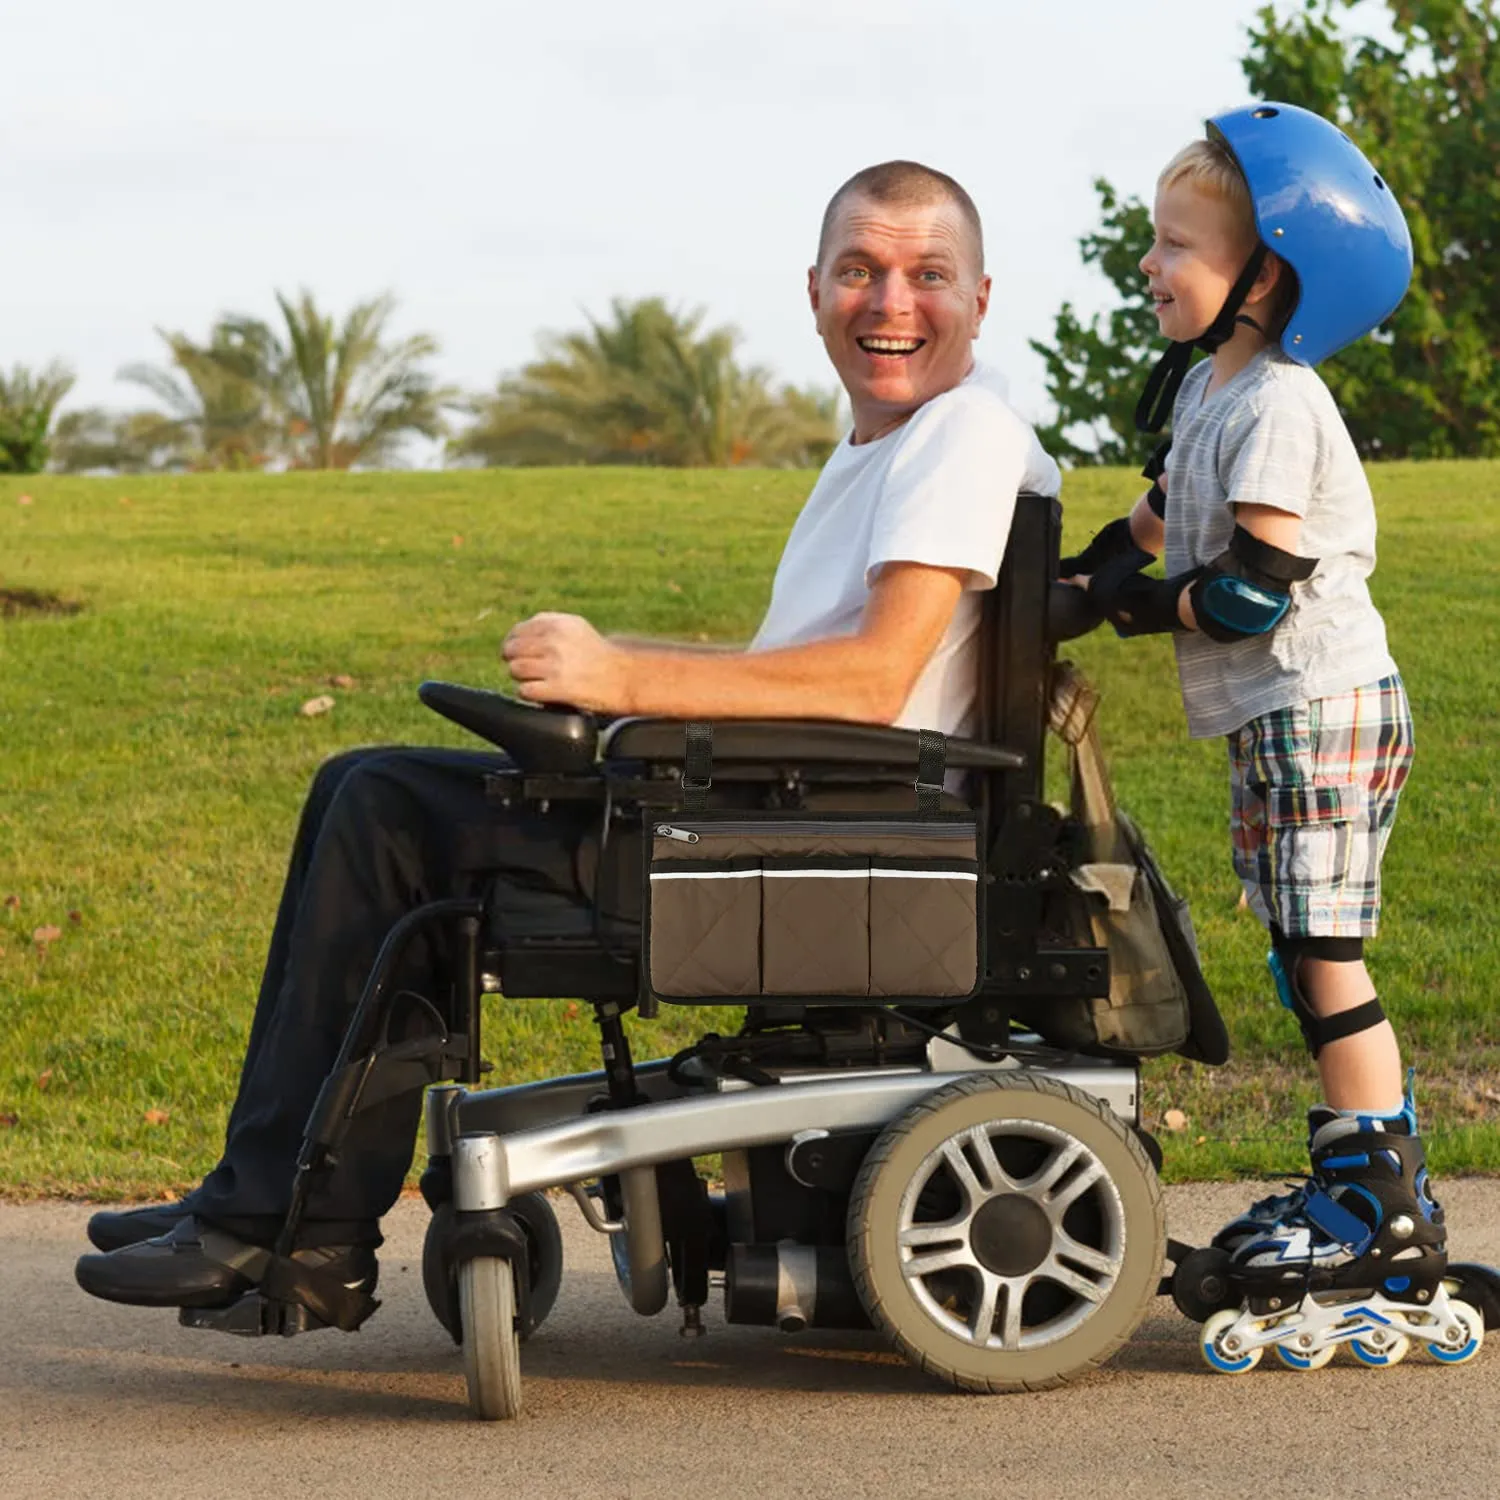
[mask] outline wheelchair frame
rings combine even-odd
[[[1155,1143],[1140,1129],[1138,1065],[1050,1048],[1016,1019],[1053,999],[1109,994],[1107,950],[1038,943],[1044,897],[1068,878],[1058,841],[1063,819],[1041,796],[1049,678],[1058,630],[1048,622],[1062,525],[1056,499],[1020,496],[1000,582],[983,601],[979,735],[949,742],[948,766],[970,771],[988,847],[983,984],[974,999],[916,1013],[874,1003],[753,1007],[738,1038],[707,1038],[676,1059],[634,1064],[621,1016],[656,1014],[636,968],[600,935],[522,938],[485,951],[486,902],[447,899],[412,911],[388,933],[307,1127],[287,1219],[275,1250],[281,1296],[258,1288],[227,1309],[183,1310],[183,1322],[230,1331],[292,1333],[323,1324],[354,1328],[376,1305],[359,1291],[308,1285],[289,1258],[311,1183],[332,1164],[354,1113],[395,1093],[427,1083],[425,1196],[434,1213],[423,1278],[435,1312],[464,1347],[471,1408],[482,1418],[511,1417],[521,1408],[518,1343],[547,1315],[560,1271],[560,1243],[541,1189],[568,1189],[593,1227],[610,1235],[622,1287],[636,1312],[660,1312],[674,1288],[688,1334],[700,1332],[712,1274],[723,1276],[730,1321],[881,1328],[913,1359],[962,1387],[996,1390],[1048,1385],[1101,1361],[1131,1333],[1159,1287],[1165,1241]],[[621,720],[600,735],[588,716],[428,682],[423,701],[509,751],[516,765],[493,779],[497,803],[587,798],[610,810],[675,807],[685,738],[680,722]],[[845,724],[768,721],[715,724],[715,777],[754,785],[785,807],[819,785],[910,782],[916,732]],[[480,1090],[480,997],[489,991],[515,998],[576,993],[593,1004],[604,1066],[594,1073]],[[457,985],[439,1035],[363,1049],[373,1031],[383,1038],[395,970],[411,937],[436,923],[456,937]],[[710,1196],[691,1162],[721,1152],[727,1192]],[[944,1232],[958,1246],[922,1259]],[[980,1288],[954,1292],[955,1276]]]

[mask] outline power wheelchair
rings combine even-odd
[[[1102,1362],[1129,1337],[1160,1290],[1164,1259],[1187,1249],[1167,1240],[1156,1143],[1142,1127],[1138,1057],[1092,1053],[1048,1039],[1050,1012],[1064,1002],[1110,994],[1108,949],[1048,930],[1048,897],[1070,883],[1067,820],[1042,795],[1050,684],[1057,641],[1093,625],[1075,614],[1080,594],[1055,586],[1062,513],[1055,498],[1020,496],[999,586],[983,600],[979,735],[948,742],[948,768],[964,773],[986,846],[982,986],[963,1003],[752,1003],[734,1035],[709,1034],[671,1059],[633,1062],[621,1017],[656,1014],[629,924],[612,923],[594,906],[572,931],[494,936],[486,901],[441,900],[412,911],[388,934],[307,1128],[286,1226],[257,1286],[228,1308],[182,1310],[184,1323],[253,1335],[358,1324],[375,1305],[362,1291],[312,1282],[287,1260],[310,1184],[332,1164],[351,1116],[397,1091],[427,1084],[425,1199],[433,1211],[424,1250],[423,1283],[435,1315],[463,1349],[470,1407],[481,1419],[511,1418],[521,1409],[519,1345],[549,1314],[562,1276],[561,1236],[545,1189],[566,1189],[594,1229],[608,1235],[622,1290],[636,1312],[655,1315],[675,1296],[686,1334],[701,1333],[712,1281],[721,1282],[730,1323],[878,1329],[920,1367],[961,1388],[985,1391],[1045,1388]],[[599,809],[602,844],[628,850],[647,817],[680,807],[685,726],[666,720],[598,721],[448,684],[422,684],[424,703],[508,752],[515,766],[493,779],[496,803],[585,802]],[[828,722],[738,721],[715,724],[714,792],[741,807],[863,806],[911,794],[916,731]],[[591,1004],[602,1042],[598,1072],[481,1089],[480,1000],[488,992],[512,1001],[571,994]],[[436,924],[448,929],[459,957],[453,990],[427,1007],[438,1020],[431,1035],[387,1041],[395,969],[412,936]],[[1193,1055],[1222,1062],[1228,1042],[1211,1001],[1194,1016]],[[710,1192],[693,1158],[720,1155],[723,1192]]]

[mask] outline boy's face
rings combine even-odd
[[[958,384],[972,367],[972,346],[988,306],[990,279],[983,274],[973,236],[956,205],[942,201],[908,207],[875,204],[856,195],[842,205],[829,232],[822,261],[809,271],[809,294],[819,333],[850,399],[857,441],[865,441],[903,419],[929,400]]]
[[[1157,193],[1153,215],[1155,239],[1138,266],[1147,277],[1161,334],[1175,342],[1191,341],[1201,336],[1215,319],[1254,249],[1255,239],[1246,233],[1231,205],[1200,190],[1190,179],[1182,179]]]

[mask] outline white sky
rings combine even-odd
[[[1257,0],[739,0],[554,0],[554,4],[491,0],[261,0],[254,8],[183,0],[50,0],[5,6],[6,83],[0,93],[0,201],[8,205],[0,251],[0,365],[64,358],[80,376],[69,404],[146,405],[146,394],[114,379],[122,364],[162,358],[154,325],[202,337],[220,310],[272,314],[272,289],[306,286],[333,312],[389,287],[401,300],[394,332],[431,331],[442,340],[441,376],[475,391],[531,358],[538,329],[574,327],[613,298],[661,294],[744,330],[744,355],[797,382],[833,383],[802,290],[825,199],[852,170],[897,155],[929,162],[962,180],[982,210],[996,290],[980,353],[1009,373],[1016,403],[1031,416],[1046,412],[1041,366],[1025,339],[1046,336],[1065,297],[1090,310],[1110,301],[1105,282],[1080,266],[1075,240],[1095,223],[1094,176],[1147,197],[1157,169],[1215,111],[1246,99],[1238,62]]]

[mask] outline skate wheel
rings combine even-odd
[[[1355,1358],[1364,1365],[1374,1368],[1386,1368],[1399,1363],[1410,1350],[1410,1339],[1402,1334],[1386,1334],[1380,1343],[1358,1339],[1350,1341],[1350,1349]]]
[[[1239,1308],[1229,1308],[1212,1314],[1203,1325],[1200,1341],[1200,1349],[1207,1363],[1220,1373],[1237,1374],[1251,1370],[1260,1362],[1263,1350],[1259,1347],[1247,1349],[1226,1347],[1224,1340],[1226,1334],[1241,1316]]]
[[[1440,1342],[1427,1342],[1424,1347],[1434,1359],[1446,1364],[1460,1364],[1474,1358],[1481,1348],[1484,1338],[1484,1324],[1481,1314],[1473,1307],[1460,1299],[1450,1299],[1448,1303],[1448,1316],[1444,1325],[1456,1325],[1459,1336]]]
[[[1323,1368],[1333,1359],[1337,1346],[1329,1345],[1311,1354],[1305,1354],[1282,1345],[1276,1345],[1275,1352],[1282,1364],[1287,1368],[1298,1371],[1309,1371]]]

